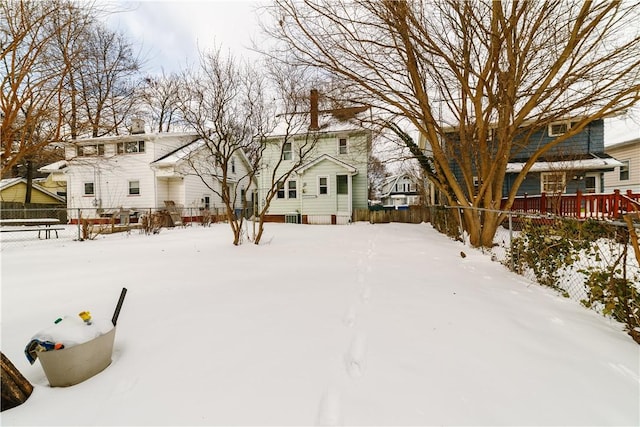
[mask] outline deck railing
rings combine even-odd
[[[585,194],[579,191],[575,194],[543,194],[533,196],[527,195],[516,197],[511,207],[512,211],[536,214],[551,214],[564,217],[569,217],[581,219],[591,218],[596,219],[620,219],[624,213],[640,210],[640,193],[633,193],[630,189],[623,193],[617,190],[610,194],[591,193]],[[501,208],[505,207],[506,199],[503,199]]]

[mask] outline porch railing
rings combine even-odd
[[[640,210],[640,193],[633,193],[630,189],[623,193],[617,190],[610,194],[599,194],[591,193],[585,194],[579,191],[575,194],[554,194],[526,195],[516,197],[511,207],[511,211],[540,214],[551,214],[564,217],[569,217],[581,219],[591,218],[596,219],[620,219],[624,213]],[[501,208],[505,208],[507,198],[502,200]]]

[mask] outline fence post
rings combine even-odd
[[[620,214],[622,203],[621,204],[620,190],[615,188],[614,193],[614,206],[612,207],[613,213],[613,217],[616,219],[620,218]]]
[[[582,192],[579,188],[576,192],[574,211],[576,213],[576,217],[580,219],[583,218],[582,211]],[[586,216],[586,211],[585,214]]]
[[[78,208],[77,223],[77,239],[78,241],[82,241],[81,224],[81,208]]]
[[[514,271],[514,260],[513,258],[514,256],[512,244],[513,240],[513,229],[512,214],[510,211],[508,215],[509,231],[510,246],[509,244],[510,251],[510,271]]]
[[[544,192],[542,192],[540,196],[540,213],[542,214],[546,214],[547,208],[547,202],[546,193]]]
[[[458,207],[457,212],[458,210],[459,224],[459,229],[460,235],[462,239],[463,245],[466,245],[464,234],[464,230],[462,222],[462,217],[461,213],[462,209],[461,207]]]

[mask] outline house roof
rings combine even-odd
[[[151,163],[152,166],[169,166],[174,165],[178,162],[185,159],[200,148],[205,145],[205,141],[200,138],[190,142],[162,156]]]
[[[39,172],[47,173],[51,173],[58,172],[63,169],[65,169],[68,165],[68,164],[67,160],[61,160],[44,166],[38,169]]]
[[[636,145],[640,146],[640,138],[636,138],[634,139],[610,145],[605,147],[605,151],[614,150],[622,148],[630,147],[631,146]]]
[[[295,169],[295,172],[299,174],[303,174],[306,170],[320,163],[325,161],[329,161],[343,168],[349,172],[354,175],[358,173],[357,168],[333,157],[327,154],[324,154],[316,158],[311,161],[304,164]]]
[[[206,146],[206,141],[201,138],[195,140],[178,148],[171,152],[157,159],[149,164],[153,167],[159,167],[174,166],[178,163],[186,159],[191,155]],[[242,148],[236,151],[241,159],[250,170],[251,167],[250,162]],[[231,178],[227,179],[231,181]]]
[[[386,197],[390,196],[393,197],[392,193],[404,195],[409,193],[413,194],[417,193],[415,191],[409,192],[397,192],[393,190],[398,181],[404,178],[408,178],[410,181],[415,183],[415,180],[413,176],[405,173],[406,174],[399,174],[390,176],[385,179],[382,184],[382,191],[381,197]]]
[[[75,145],[76,144],[83,145],[90,144],[94,144],[106,142],[128,142],[141,140],[150,141],[166,138],[179,138],[191,136],[197,137],[197,133],[193,132],[158,132],[154,133],[143,133],[135,134],[115,135],[111,135],[96,137],[83,138],[65,142],[65,144]]]
[[[0,191],[2,191],[18,184],[23,183],[27,186],[27,181],[25,178],[18,177],[5,179],[0,180]],[[58,195],[49,191],[43,187],[32,181],[32,188],[53,198],[61,202],[62,203],[66,203],[65,198]]]
[[[610,170],[623,164],[619,161],[607,155],[600,154],[599,156],[593,155],[591,158],[581,159],[535,162],[529,172],[541,172],[569,170]],[[517,173],[523,170],[525,162],[510,162],[507,166],[506,173]]]
[[[360,132],[366,130],[358,124],[358,117],[370,108],[367,106],[360,106],[358,107],[352,107],[324,110],[319,110],[318,117],[319,129],[315,130],[309,129],[310,117],[310,112],[294,113],[300,119],[295,121],[295,125],[291,126],[284,118],[286,114],[279,115],[279,119],[277,124],[273,131],[266,136],[269,138],[288,136],[292,136],[315,132],[322,133],[337,133]]]

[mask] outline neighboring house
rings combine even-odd
[[[46,178],[38,180],[38,184],[49,191],[58,195],[66,198],[67,192],[67,180],[65,171],[69,163],[65,160],[61,160],[42,167],[38,169],[38,172],[49,174]]]
[[[258,193],[259,208],[262,209],[266,193],[271,186],[271,179],[277,164],[276,177],[295,166],[296,162],[301,162],[289,179],[280,183],[280,190],[271,202],[267,215],[267,221],[300,222],[312,224],[343,224],[351,222],[354,209],[368,209],[368,181],[367,177],[368,153],[372,136],[371,132],[357,125],[352,119],[369,108],[362,107],[319,111],[317,92],[312,90],[310,111],[304,115],[309,118],[305,129],[285,139],[286,135],[276,132],[267,139],[258,180],[259,195]],[[310,138],[317,142],[312,153],[303,159],[297,159],[298,151],[297,146]],[[280,163],[281,153],[285,153]]]
[[[416,178],[408,174],[401,174],[388,177],[383,182],[381,190],[381,203],[383,207],[392,207],[397,209],[401,207],[406,207],[410,205],[419,205],[421,201],[420,193],[418,191],[420,185],[416,182]]]
[[[633,193],[640,193],[640,138],[635,139],[605,147],[605,152],[623,163],[612,171],[604,173],[604,191],[610,193],[617,189],[624,193],[630,189]]]
[[[64,171],[67,182],[67,201],[72,219],[77,218],[76,208],[81,209],[83,217],[88,218],[108,215],[123,210],[143,213],[150,209],[165,209],[165,202],[171,202],[180,208],[191,208],[190,216],[199,210],[221,208],[222,202],[194,171],[190,160],[201,156],[203,142],[196,133],[144,133],[143,124],[136,123],[134,127],[137,131],[127,135],[83,139],[67,144],[65,152],[68,165]],[[230,184],[238,195],[236,209],[242,206],[241,197],[253,188],[254,184],[233,178],[243,176],[248,168],[246,157],[240,155],[232,161],[234,170],[230,172]],[[208,173],[204,178],[215,190],[221,188],[216,174]]]
[[[537,195],[543,193],[549,194],[574,193],[578,191],[585,193],[602,193],[604,188],[604,174],[623,164],[605,152],[604,141],[604,120],[598,119],[588,124],[582,132],[564,141],[550,150],[534,164],[518,189],[517,195]],[[518,153],[513,153],[507,168],[503,190],[503,195],[507,196],[516,177],[521,170],[531,154],[539,147],[544,145],[563,133],[568,132],[575,120],[569,119],[552,123],[546,128],[533,134],[529,138],[529,145],[523,148]]]
[[[27,179],[18,177],[19,178],[0,179],[0,200],[4,202],[12,202],[25,203],[25,199],[27,190]],[[56,205],[65,204],[65,198],[54,193],[34,182],[32,182],[32,190],[30,203],[39,204],[54,204]]]

